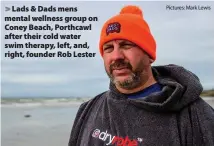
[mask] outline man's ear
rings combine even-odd
[[[154,60],[150,58],[149,60],[151,64],[155,61]]]
[[[152,64],[154,61],[149,54],[144,51],[144,53],[148,56],[150,64]]]

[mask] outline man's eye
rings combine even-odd
[[[104,52],[111,52],[113,49],[113,47],[105,47],[104,50]]]
[[[132,44],[122,44],[121,47],[127,49],[135,46]]]

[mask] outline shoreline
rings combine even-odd
[[[75,99],[70,98],[66,99],[67,98],[63,98],[43,99],[28,99],[30,98],[25,99],[21,98],[22,99],[4,99],[4,101],[1,100],[1,104],[0,107],[3,108],[15,108],[38,107],[77,107],[81,105],[83,103],[91,99],[88,98],[86,99],[80,98],[79,99],[73,98]],[[214,98],[212,97],[200,97],[204,100],[209,102],[213,100],[214,103]]]

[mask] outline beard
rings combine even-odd
[[[108,73],[105,67],[106,72],[112,83],[120,87],[120,88],[127,89],[133,89],[141,85],[143,81],[143,77],[142,76],[144,73],[144,64],[142,59],[137,65],[136,69],[134,70],[130,63],[122,59],[119,59],[114,62],[114,63],[109,66],[109,71]],[[130,70],[132,72],[128,75],[130,76],[126,79],[122,80],[117,79],[113,74],[113,70],[118,69],[122,69],[120,68],[125,68]]]

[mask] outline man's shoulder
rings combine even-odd
[[[92,98],[87,101],[83,102],[80,106],[80,108],[85,108],[90,107],[94,104],[99,100],[102,100],[106,98],[107,96],[108,91],[105,91],[101,93]]]
[[[202,111],[208,111],[214,114],[214,110],[212,106],[211,107],[211,103],[210,105],[207,100],[203,98],[200,97],[195,103],[195,107],[199,108],[201,112]]]
[[[95,98],[89,99],[90,100],[84,102],[80,105],[76,115],[76,120],[74,121],[77,121],[79,119],[84,119],[87,114],[88,114],[98,101],[103,99],[107,96],[104,95],[108,92],[106,91],[104,92],[103,92],[94,97]]]
[[[193,106],[194,106],[198,108],[205,108],[212,109],[213,111],[213,106],[212,108],[211,104],[209,104],[207,100],[204,98],[200,97],[194,102]]]
[[[195,114],[198,115],[199,118],[210,119],[214,124],[214,108],[204,99],[200,97],[201,98],[199,98],[192,104],[190,106],[191,111],[195,112],[194,113],[194,116]]]

